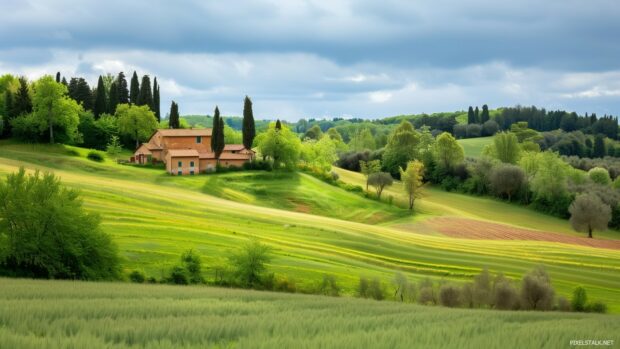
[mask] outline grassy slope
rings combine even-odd
[[[478,137],[480,138],[459,139],[458,142],[464,148],[465,156],[468,157],[476,158],[481,156],[483,151],[484,147],[492,142],[493,137]]]
[[[5,348],[179,348],[369,348],[552,348],[567,347],[570,340],[587,338],[619,340],[617,325],[620,318],[616,315],[516,312],[452,309],[356,299],[349,299],[201,287],[48,281],[0,279],[0,347]]]
[[[539,263],[545,263],[559,293],[566,295],[578,284],[586,286],[591,298],[606,301],[614,312],[620,311],[619,291],[620,252],[616,251],[538,242],[464,240],[406,232],[381,225],[371,225],[307,214],[257,206],[222,199],[202,193],[207,176],[172,178],[161,171],[117,165],[111,162],[100,164],[81,158],[65,156],[58,147],[55,153],[46,147],[0,145],[0,173],[13,172],[20,166],[54,171],[69,185],[82,189],[86,207],[102,213],[104,229],[115,237],[124,257],[126,270],[139,268],[156,277],[177,260],[182,250],[196,248],[204,257],[208,273],[213,273],[213,267],[224,262],[227,256],[250,236],[256,236],[274,248],[274,259],[270,268],[277,273],[295,277],[300,287],[307,287],[325,273],[335,274],[348,292],[353,292],[359,275],[377,276],[388,282],[396,270],[401,270],[413,280],[426,276],[451,280],[465,280],[485,266],[516,278]],[[342,190],[317,182],[317,190],[343,195]],[[368,201],[370,207],[378,204],[373,201]]]

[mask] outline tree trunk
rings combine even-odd
[[[49,126],[50,143],[50,144],[54,144],[54,143],[53,126],[51,122],[50,121]]]
[[[588,236],[589,238],[593,238],[592,233],[592,228],[590,227],[588,227]]]
[[[409,205],[409,210],[412,211],[413,211],[414,203],[415,198],[411,197],[410,196]]]

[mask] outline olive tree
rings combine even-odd
[[[587,232],[589,238],[593,238],[592,233],[595,230],[603,231],[607,229],[608,224],[611,219],[611,210],[610,206],[606,204],[596,195],[589,193],[585,193],[577,196],[569,207],[569,213],[571,214],[570,221],[572,226],[576,231]]]
[[[526,181],[525,173],[519,166],[508,164],[502,164],[497,166],[492,170],[490,178],[491,187],[492,187],[496,194],[501,196],[506,195],[509,201],[511,201],[512,196],[519,191]]]
[[[391,186],[393,183],[393,179],[390,173],[384,172],[379,172],[369,175],[368,182],[371,186],[375,187],[378,199],[380,199],[383,191],[386,186]]]

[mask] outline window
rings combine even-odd
[[[199,144],[201,143],[202,139],[202,137],[200,136],[196,136],[196,143]]]
[[[190,167],[192,167],[193,169],[194,165],[194,161],[190,161]]]
[[[182,161],[178,161],[178,167],[182,167]]]

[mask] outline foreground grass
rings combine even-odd
[[[214,288],[153,285],[0,279],[0,348],[7,348],[226,348],[544,348],[568,347],[571,339],[620,340],[617,330],[620,317],[611,315],[560,313],[511,312],[455,309],[356,299],[283,294]]]
[[[582,285],[588,290],[589,297],[608,303],[611,312],[620,312],[620,251],[543,242],[466,240],[420,234],[414,230],[402,231],[383,224],[373,225],[222,199],[203,192],[208,176],[172,177],[159,170],[147,169],[118,165],[111,161],[99,163],[65,155],[65,150],[56,147],[0,146],[0,174],[15,172],[21,165],[29,169],[53,170],[68,185],[82,190],[86,208],[100,213],[103,219],[102,226],[119,245],[125,271],[141,269],[149,276],[161,277],[176,262],[183,251],[192,248],[204,257],[205,277],[212,279],[216,267],[227,263],[227,257],[250,237],[256,237],[273,248],[273,259],[269,270],[296,280],[298,288],[309,289],[327,273],[335,275],[346,294],[353,294],[360,276],[379,277],[388,286],[396,270],[401,270],[412,282],[426,277],[457,282],[468,280],[485,266],[516,279],[540,263],[545,265],[559,294],[569,296],[575,286]],[[318,197],[337,197],[345,192],[335,187],[315,182]],[[376,208],[377,202],[368,200],[369,212]]]

